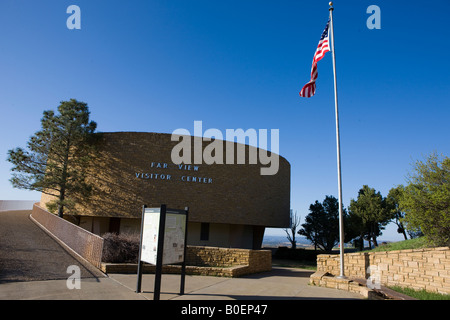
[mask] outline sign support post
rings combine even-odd
[[[185,207],[186,221],[184,244],[184,249],[183,260],[181,268],[181,272],[180,289],[180,295],[184,295],[185,285],[186,262],[187,242],[187,224],[189,211],[189,207]]]
[[[154,289],[154,300],[160,300],[160,296],[161,278],[162,274],[163,254],[165,233],[166,211],[166,205],[161,205],[160,218],[159,224],[158,239],[157,255],[156,264],[155,278]]]
[[[136,293],[140,293],[141,291],[142,275],[142,271],[143,263],[141,259],[142,245],[144,223],[144,220],[145,210],[147,206],[143,204],[142,213],[141,225],[140,240],[138,258],[138,272],[137,270],[138,276],[137,285],[136,289]]]

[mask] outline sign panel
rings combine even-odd
[[[174,211],[168,210],[166,214],[164,233],[164,240],[162,264],[169,264],[184,262],[184,255],[186,219],[186,215]],[[146,208],[144,214],[143,221],[142,242],[141,261],[156,265],[157,261],[158,245],[158,241],[160,234],[159,226],[160,222],[160,208]]]
[[[143,217],[142,238],[141,261],[156,265],[157,256],[158,238],[159,229],[160,213],[160,208],[146,208]]]
[[[163,258],[163,264],[168,264],[179,263],[184,261],[185,232],[186,222],[186,214],[175,214],[167,212],[166,214],[165,233],[164,243]]]

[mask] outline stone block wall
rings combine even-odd
[[[424,289],[431,292],[436,292],[450,294],[450,247],[440,247],[438,248],[417,249],[377,252],[364,252],[344,254],[344,275],[348,277],[355,278],[368,279],[370,276],[375,282],[378,278],[382,286],[396,286],[407,287],[419,290]],[[339,275],[340,262],[339,255],[318,255],[317,260],[317,272],[327,272],[333,275]]]
[[[186,273],[192,275],[220,276],[223,277],[238,277],[249,274],[270,271],[272,267],[271,254],[271,250],[253,250],[212,247],[188,246],[186,260]],[[123,263],[102,263],[101,270],[106,273],[137,273],[137,264]],[[163,273],[181,273],[181,265],[163,265]],[[143,273],[155,273],[155,265],[144,264]]]
[[[192,246],[187,246],[187,254],[186,261],[187,265],[204,266],[226,267],[240,265],[247,265],[249,258],[249,250],[243,249],[232,249],[216,247]]]
[[[251,272],[249,273],[255,273],[259,272],[270,271],[272,268],[272,252],[269,250],[250,250],[249,255],[249,267]]]
[[[271,250],[258,250],[242,249],[228,248],[212,247],[188,246],[187,251],[186,264],[194,266],[217,267],[221,267],[246,266],[246,269],[242,270],[245,274],[269,271],[272,269]]]

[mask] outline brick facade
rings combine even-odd
[[[113,133],[102,133],[98,157],[89,168],[89,181],[93,186],[93,193],[89,200],[83,198],[75,199],[76,205],[72,211],[66,213],[79,217],[107,217],[106,226],[99,220],[82,220],[80,224],[91,225],[90,231],[100,230],[107,231],[112,218],[140,218],[142,205],[157,207],[164,203],[170,208],[180,209],[189,206],[189,223],[213,223],[212,229],[224,230],[231,235],[221,235],[220,245],[234,241],[232,236],[245,231],[245,238],[257,237],[256,242],[261,241],[265,227],[288,227],[290,206],[290,165],[286,159],[279,157],[279,169],[276,175],[261,175],[260,169],[269,165],[249,164],[248,157],[250,151],[260,152],[257,148],[245,146],[246,164],[237,164],[238,147],[242,144],[227,142],[223,143],[223,157],[225,163],[227,150],[234,148],[234,164],[196,164],[179,166],[172,163],[171,158],[172,149],[180,142],[171,140],[171,134],[128,132],[117,132]],[[138,228],[139,224],[128,219],[120,224]],[[53,198],[43,194],[41,200],[41,206]],[[211,143],[203,141],[202,151]],[[192,152],[195,147],[195,140],[192,136]],[[200,243],[204,245],[218,245],[213,243]],[[191,229],[195,231],[197,227],[193,225]],[[240,226],[246,226],[243,230]]]

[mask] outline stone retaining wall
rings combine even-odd
[[[436,292],[450,294],[450,247],[441,247],[439,248],[415,249],[378,252],[369,252],[349,253],[344,255],[344,275],[351,278],[370,279],[374,281],[378,281],[384,286],[396,286],[407,287],[419,290],[424,289],[431,292]],[[333,275],[339,275],[339,255],[317,255],[317,272],[326,272]]]
[[[272,267],[271,250],[255,250],[213,247],[187,246],[186,269],[186,274],[231,277],[237,277],[249,274],[270,271]],[[137,264],[115,263],[102,263],[101,270],[106,273],[137,273]],[[163,273],[181,273],[181,265],[165,265],[163,268]],[[152,265],[144,264],[143,273],[154,273],[156,268]]]
[[[248,266],[248,273],[254,273],[266,271],[270,271],[272,266],[271,254],[271,250],[255,250],[230,248],[210,247],[192,246],[188,246],[187,251],[186,264],[194,266],[209,266],[220,267],[243,266]]]
[[[248,266],[236,266],[223,268],[219,267],[210,267],[190,266],[186,266],[186,274],[191,275],[213,276],[224,277],[237,277],[242,276],[248,274]],[[105,273],[137,274],[137,264],[125,263],[102,263],[101,271]],[[181,274],[181,265],[164,265],[162,272],[165,274]],[[143,264],[143,273],[147,273],[151,274],[156,272],[156,266],[147,264]]]

